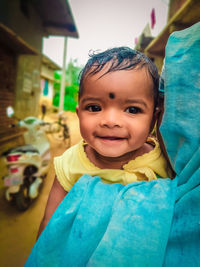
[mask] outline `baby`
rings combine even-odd
[[[79,104],[76,110],[80,123],[80,129],[83,140],[78,144],[67,150],[62,156],[55,158],[55,166],[56,176],[49,197],[43,220],[40,227],[39,236],[48,222],[56,208],[79,178],[84,174],[101,177],[102,181],[106,183],[120,183],[124,185],[134,182],[143,180],[148,181],[159,178],[166,178],[171,176],[170,169],[162,153],[158,143],[151,133],[154,128],[156,122],[160,111],[160,105],[158,89],[159,77],[156,67],[144,54],[126,47],[120,47],[107,50],[101,53],[93,54],[88,61],[81,74],[79,94]]]

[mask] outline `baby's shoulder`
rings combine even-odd
[[[75,156],[77,156],[79,150],[81,145],[82,145],[80,141],[79,143],[74,145],[69,148],[59,157],[64,158],[66,159],[67,157],[69,160],[73,158]]]

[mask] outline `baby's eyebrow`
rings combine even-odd
[[[81,101],[82,103],[90,101],[100,101],[101,99],[102,98],[92,97],[84,97],[86,98],[82,98]]]
[[[139,104],[145,106],[143,107],[147,107],[147,106],[146,102],[141,99],[128,99],[124,101],[126,102],[124,103],[129,104]]]

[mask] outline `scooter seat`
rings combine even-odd
[[[21,146],[14,148],[13,148],[6,152],[6,154],[11,153],[18,153],[16,152],[25,153],[30,152],[34,153],[38,153],[39,154],[38,148],[37,150],[34,146],[30,145],[23,145],[25,146]]]

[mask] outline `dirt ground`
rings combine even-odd
[[[5,188],[0,187],[0,267],[22,267],[31,251],[36,239],[37,234],[39,225],[44,212],[45,207],[48,196],[55,174],[53,164],[53,158],[58,155],[62,154],[66,149],[65,145],[58,141],[55,141],[51,136],[49,139],[51,142],[51,165],[47,176],[45,179],[38,198],[34,201],[28,210],[24,212],[20,212],[13,206],[5,200],[4,196]],[[78,121],[76,114],[71,112],[64,112],[67,117],[67,124],[69,125],[71,137],[71,145],[75,144],[81,139],[80,135]],[[57,114],[48,114],[45,118],[46,121],[51,121],[56,120]]]

